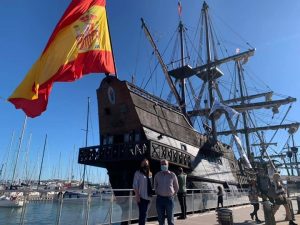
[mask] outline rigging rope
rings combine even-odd
[[[211,8],[210,12],[211,10],[211,14],[212,14],[217,18],[223,23],[226,24],[224,25],[230,29],[228,30],[231,30],[236,36],[240,38],[241,42],[242,41],[251,48],[253,49],[254,47],[248,42],[238,33],[233,30],[234,29],[230,27],[221,17],[214,13],[214,12]]]

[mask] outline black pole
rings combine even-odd
[[[88,97],[87,115],[86,128],[85,145],[85,147],[87,147],[88,141],[89,124],[89,111],[90,105],[89,107],[90,103],[90,97]],[[86,166],[85,164],[84,167],[83,174],[82,189],[84,189],[85,182]]]
[[[40,185],[40,181],[42,170],[44,158],[45,151],[46,147],[47,139],[47,135],[46,133],[45,139],[43,151],[41,165],[40,166],[40,170],[38,179],[37,190],[39,186]]]

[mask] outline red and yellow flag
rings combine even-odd
[[[70,82],[80,78],[85,74],[102,72],[109,74],[115,74],[115,70],[109,33],[108,28],[106,10],[105,8],[106,0],[73,0],[65,12],[63,16],[57,25],[48,42],[42,54],[33,66],[27,75],[8,100],[15,105],[16,109],[21,109],[30,117],[35,117],[40,115],[47,108],[48,98],[54,82]]]

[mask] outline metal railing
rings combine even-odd
[[[49,192],[43,192],[44,197],[34,198],[31,197],[31,191],[26,191],[18,190],[24,193],[23,197],[24,203],[23,207],[15,210],[10,209],[0,210],[0,218],[0,224],[13,225],[13,224],[28,225],[33,225],[40,224],[41,221],[46,224],[61,225],[77,225],[114,224],[126,221],[130,223],[138,220],[138,207],[135,201],[134,193],[132,189],[115,189],[113,190],[105,190],[101,192],[93,190],[75,191],[79,193],[78,197],[72,197],[66,193],[65,195],[56,193],[52,198],[46,196]],[[216,208],[217,204],[217,196],[216,191],[199,189],[188,189],[186,198],[187,202],[187,212],[192,213],[210,210]],[[224,207],[240,205],[249,203],[247,190],[238,190],[234,191],[224,190]],[[149,206],[148,214],[148,218],[157,218],[155,204],[156,196],[153,196]],[[175,207],[174,212],[179,213],[180,209],[177,197],[175,197]],[[6,215],[10,214],[11,218],[1,222],[1,219],[5,217],[2,213]]]

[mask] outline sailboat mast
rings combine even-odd
[[[245,131],[244,133],[246,144],[247,155],[250,160],[251,160],[251,151],[249,137],[248,127],[247,120],[246,111],[243,111],[242,114],[244,130]],[[245,103],[244,92],[242,83],[243,77],[243,70],[240,61],[237,61],[236,63],[238,71],[238,76],[240,91],[241,105],[243,106]]]
[[[85,145],[85,147],[87,147],[88,141],[89,124],[89,118],[90,102],[90,97],[88,97],[87,115],[86,128]],[[84,165],[83,172],[83,176],[82,187],[84,190],[85,181],[86,169],[86,165]]]
[[[208,14],[208,6],[206,2],[204,2],[203,4],[203,8],[202,10],[204,11],[205,25],[206,40],[207,60],[207,73],[209,93],[210,108],[212,108],[214,100],[213,93],[213,77],[211,71],[210,65],[211,61],[211,53],[210,38],[209,33]],[[212,113],[211,119],[211,123],[212,133],[214,140],[217,140],[216,126],[213,114],[215,113]]]
[[[11,183],[10,189],[12,189],[12,187],[14,182],[16,170],[18,162],[20,152],[22,144],[24,133],[26,126],[27,120],[27,116],[25,116],[25,117],[22,129],[21,136],[19,142],[18,148],[17,155],[14,167]]]
[[[47,139],[47,135],[46,133],[45,139],[43,151],[41,163],[40,168],[38,180],[37,188],[37,190],[40,184],[40,181],[42,170],[44,158],[45,151],[46,147]]]
[[[29,177],[28,164],[29,151],[31,142],[32,134],[31,132],[29,138],[27,145],[27,148],[25,158],[24,173],[25,175],[24,178],[25,176],[25,180],[28,184],[29,179],[27,178]]]
[[[2,175],[2,179],[3,181],[6,177],[6,182],[7,184],[7,179],[6,174],[8,162],[12,146],[14,140],[15,132],[14,130],[11,137],[11,139],[8,151],[7,156],[5,163],[5,164]]]
[[[180,39],[181,61],[181,65],[183,68],[185,64],[184,57],[184,46],[183,33],[183,29],[184,29],[182,21],[180,20],[179,27]],[[183,113],[186,114],[186,110],[185,93],[185,78],[180,78],[181,90],[181,104]]]

